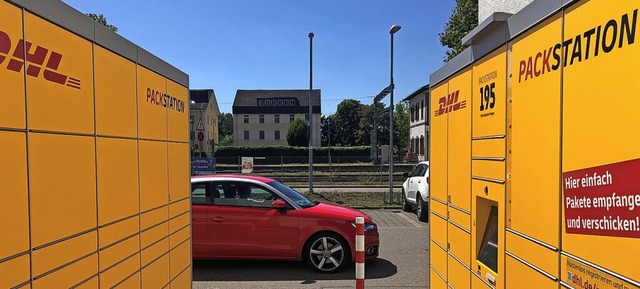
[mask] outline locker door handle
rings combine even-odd
[[[214,217],[213,220],[215,222],[219,222],[217,223],[224,222],[227,220],[225,218],[221,217]]]

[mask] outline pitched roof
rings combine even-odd
[[[233,105],[234,107],[245,106],[257,106],[257,102],[258,98],[297,98],[300,106],[309,106],[309,90],[299,89],[301,90],[237,90]],[[312,106],[321,106],[321,89],[313,89],[312,94]]]
[[[208,103],[212,95],[214,95],[213,89],[190,89],[189,91],[190,99],[196,103]]]

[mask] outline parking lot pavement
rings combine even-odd
[[[377,224],[379,228],[392,227],[426,227],[427,224],[418,221],[415,213],[411,213],[405,212],[399,209],[365,209],[361,210],[369,215],[370,215]]]

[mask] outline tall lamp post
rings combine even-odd
[[[312,63],[312,56],[313,46],[312,41],[315,34],[311,31],[308,35],[310,42],[310,56],[309,89],[309,127],[308,131],[309,145],[309,192],[313,194],[313,129],[312,125],[313,121],[312,106]]]
[[[389,162],[389,203],[391,204],[393,201],[393,150],[394,142],[393,144],[394,128],[394,119],[393,115],[394,107],[394,88],[393,65],[394,36],[394,34],[402,28],[398,25],[393,25],[390,30],[391,43],[391,47],[390,78],[390,102],[389,106],[390,126],[390,139]]]

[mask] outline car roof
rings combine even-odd
[[[221,179],[228,180],[251,180],[260,182],[264,183],[268,183],[274,181],[274,179],[269,178],[256,175],[231,174],[230,174],[213,174],[209,175],[204,175],[192,176],[191,179],[192,181],[197,180],[223,180]]]

